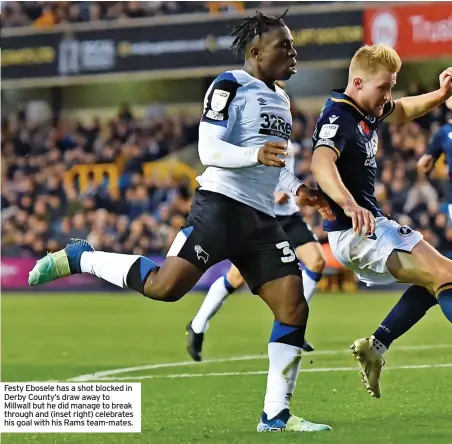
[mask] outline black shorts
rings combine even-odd
[[[302,218],[299,213],[294,213],[293,215],[287,216],[277,216],[276,218],[285,232],[288,236],[292,245],[295,249],[300,246],[304,245],[311,242],[318,242],[318,238],[311,230],[311,229]]]
[[[191,210],[184,227],[177,236],[168,252],[168,256],[178,256],[197,266],[200,270],[205,271],[215,264],[226,259],[230,260],[239,270],[253,293],[257,294],[259,287],[268,282],[290,275],[301,276],[296,256],[288,237],[276,219],[249,206],[218,193],[197,189],[194,198]]]

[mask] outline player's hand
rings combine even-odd
[[[427,175],[431,172],[434,166],[434,160],[432,155],[428,154],[424,154],[419,160],[417,166],[418,171],[423,174]]]
[[[285,160],[277,156],[287,156],[287,143],[277,142],[266,142],[263,147],[259,150],[258,155],[258,161],[262,164],[268,166],[281,167],[285,167]]]
[[[274,193],[275,199],[275,204],[279,205],[283,205],[288,202],[289,198],[289,196],[287,193],[279,191],[275,191]]]
[[[372,213],[368,210],[360,206],[355,203],[351,204],[347,204],[342,207],[346,216],[350,217],[352,220],[352,224],[354,232],[359,236],[365,235],[366,236],[374,234],[376,229],[376,223],[375,218]],[[363,234],[363,229],[365,230]]]
[[[297,197],[298,205],[301,206],[305,205],[310,206],[316,209],[321,215],[325,219],[331,221],[335,220],[333,213],[329,204],[324,194],[318,190],[313,189],[309,188],[305,185],[302,185],[297,191]]]
[[[449,67],[441,73],[439,77],[440,89],[444,96],[445,100],[452,96],[452,67]]]

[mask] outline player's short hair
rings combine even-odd
[[[366,45],[357,50],[351,61],[349,70],[350,74],[357,72],[364,72],[372,75],[383,69],[393,73],[397,73],[400,71],[402,63],[399,55],[391,46],[381,45]]]
[[[258,11],[257,11],[254,17],[248,17],[239,25],[234,28],[231,34],[235,38],[230,48],[235,55],[244,59],[245,57],[245,51],[250,42],[258,35],[260,36],[268,31],[272,28],[286,26],[282,18],[288,13],[288,8],[281,16],[267,16]]]

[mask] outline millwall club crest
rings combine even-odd
[[[219,112],[223,110],[226,106],[228,99],[230,95],[230,92],[224,90],[216,89],[215,89],[212,96],[211,103],[211,109],[214,111]]]
[[[405,237],[409,236],[413,234],[413,230],[408,226],[405,225],[398,228],[398,234],[403,237]]]

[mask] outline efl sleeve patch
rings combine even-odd
[[[222,111],[226,107],[229,96],[230,97],[231,93],[228,91],[223,90],[219,89],[214,89],[212,96],[211,103],[211,109],[216,112],[218,112]]]
[[[332,138],[337,134],[339,127],[339,125],[335,124],[325,124],[321,127],[318,138],[323,139],[328,139]]]
[[[226,122],[229,118],[229,108],[237,93],[238,89],[241,85],[234,81],[224,79],[215,83],[208,94],[205,100],[204,112],[201,120],[208,122]]]
[[[312,137],[313,147],[314,150],[323,146],[327,147],[334,151],[339,157],[347,145],[349,140],[353,137],[355,130],[356,119],[352,116],[345,113],[340,113],[342,110],[335,110],[333,115],[331,112],[324,114],[322,113],[318,120]]]

